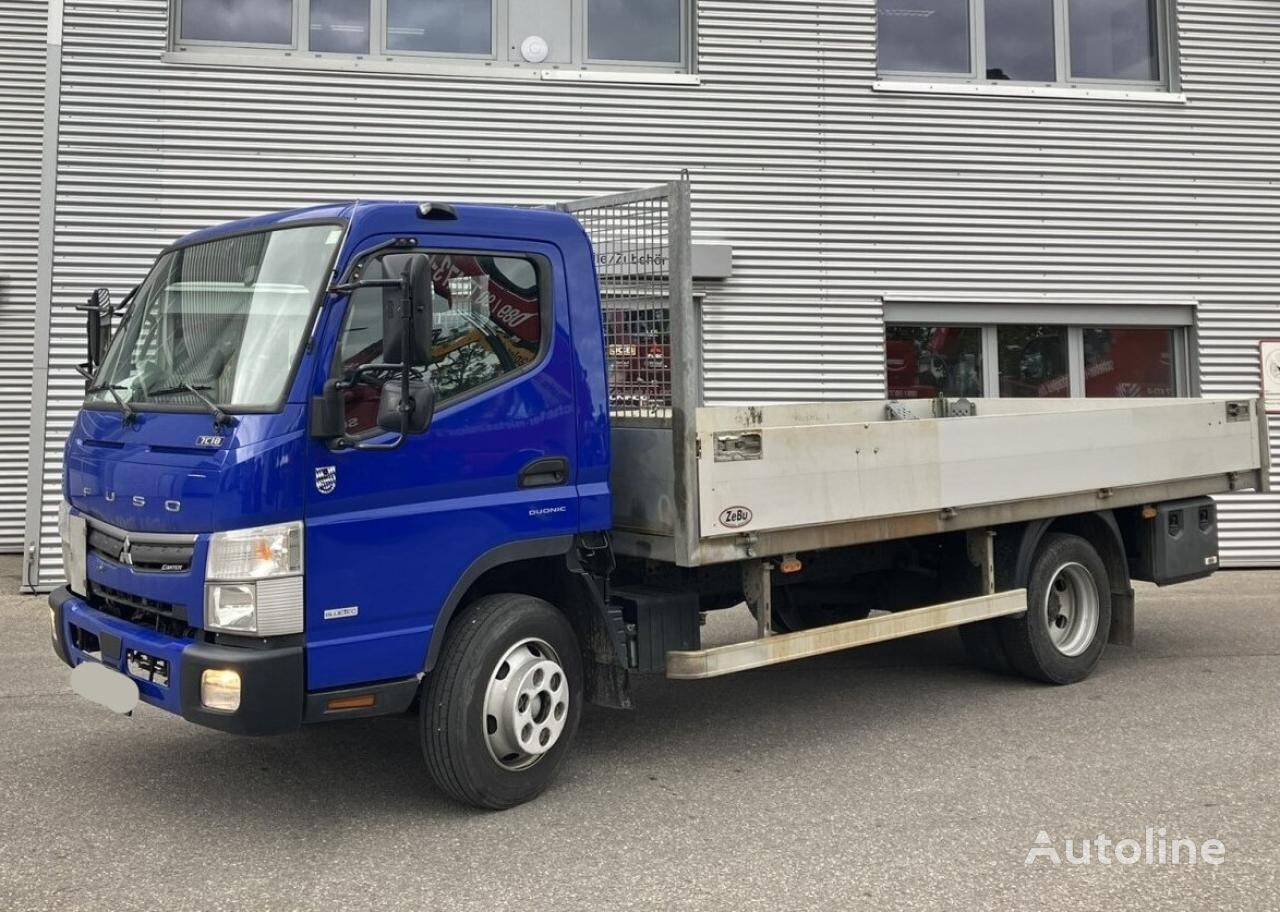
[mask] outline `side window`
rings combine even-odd
[[[530,258],[466,253],[430,253],[434,292],[432,311],[433,333],[432,353],[438,402],[442,406],[475,389],[494,383],[535,363],[543,342],[542,305],[537,268]],[[384,304],[393,301],[399,290],[364,288],[352,295],[339,350],[342,374],[349,376],[357,367],[382,361],[382,324]],[[375,427],[382,380],[370,377],[346,393],[347,433],[359,434]],[[402,274],[408,254],[385,254],[366,267],[364,278],[378,279]]]

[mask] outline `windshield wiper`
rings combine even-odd
[[[209,411],[214,418],[215,429],[224,426],[234,426],[236,422],[233,416],[224,411],[218,404],[205,395],[202,391],[213,389],[209,385],[196,386],[187,381],[183,381],[176,385],[156,390],[147,391],[148,396],[164,395],[187,391],[200,401]]]
[[[137,413],[136,409],[132,406],[118,394],[117,390],[128,390],[127,386],[108,384],[100,384],[86,389],[86,395],[107,391],[119,406],[123,414],[125,425],[130,424],[136,421]],[[91,374],[85,378],[92,380]],[[84,371],[81,376],[86,375],[88,371]]]

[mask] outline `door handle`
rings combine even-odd
[[[519,487],[523,489],[530,488],[558,486],[567,483],[569,471],[569,461],[563,457],[548,457],[535,460],[524,467],[520,472],[518,478]]]

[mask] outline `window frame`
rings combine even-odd
[[[419,60],[476,62],[484,63],[497,61],[500,56],[500,36],[506,21],[506,3],[499,0],[490,0],[491,33],[489,53],[476,53],[441,51],[421,51],[401,49],[390,49],[389,44],[389,0],[368,0],[371,6],[370,56],[377,56],[392,60],[406,59]],[[375,12],[379,26],[376,36],[373,32],[372,24]],[[324,56],[336,58],[349,57],[349,55],[330,53]],[[310,0],[302,0],[310,5]]]
[[[608,58],[595,58],[590,55],[589,34],[589,20],[591,0],[577,0],[573,3],[575,24],[573,30],[581,50],[581,58],[583,65],[597,64],[609,69],[630,68],[634,67],[672,69],[678,72],[690,72],[691,43],[690,32],[694,25],[693,0],[679,0],[680,33],[679,38],[680,60],[676,62],[666,61],[619,60]]]
[[[1177,91],[1174,17],[1176,13],[1174,0],[1155,0],[1154,39],[1158,76],[1153,81],[1073,77],[1070,70],[1070,0],[1052,0],[1054,11],[1054,57],[1055,79],[1051,82],[1031,80],[997,80],[985,78],[987,67],[985,0],[967,0],[969,7],[970,70],[967,74],[941,71],[896,70],[879,67],[879,4],[877,0],[877,77],[884,79],[965,84],[979,86],[1094,89],[1121,91],[1170,92]]]
[[[1170,332],[1174,396],[1165,398],[1184,398],[1194,395],[1193,376],[1190,363],[1192,326],[1177,324],[1160,324],[1119,320],[1107,322],[1091,321],[1072,323],[1019,318],[1011,314],[1009,319],[986,321],[950,318],[940,309],[936,317],[930,319],[896,318],[886,317],[883,322],[884,336],[891,327],[976,328],[982,330],[981,358],[982,398],[1014,398],[1000,395],[999,351],[998,332],[1001,326],[1046,325],[1064,327],[1067,331],[1069,395],[1061,398],[1115,398],[1111,397],[1087,397],[1085,390],[1086,377],[1083,337],[1084,329],[1162,329]],[[885,391],[887,397],[888,385],[886,373]]]
[[[533,263],[538,283],[540,333],[538,351],[532,360],[518,369],[501,375],[452,397],[438,399],[435,413],[438,417],[452,409],[539,369],[549,360],[555,335],[554,302],[555,274],[551,259],[547,254],[526,250],[505,250],[489,248],[432,247],[425,246],[416,248],[412,252],[433,256],[462,256],[522,259]],[[337,335],[327,379],[344,379],[342,343],[355,309],[350,305],[355,293],[348,293]],[[362,440],[389,432],[375,426],[351,435],[353,439]],[[373,253],[373,258],[386,255],[404,254],[404,250],[385,250]],[[359,254],[352,262],[363,268],[371,257]],[[433,357],[432,366],[434,375],[435,362]]]
[[[491,0],[491,46],[488,54],[402,50],[388,48],[388,0],[370,0],[368,53],[347,53],[335,51],[315,51],[310,48],[311,0],[292,0],[293,27],[291,44],[214,41],[182,38],[183,7],[189,0],[169,0],[167,62],[186,60],[243,65],[260,56],[264,62],[320,61],[335,68],[361,68],[398,63],[426,69],[437,67],[451,75],[465,75],[468,70],[490,78],[547,75],[590,80],[591,74],[630,74],[671,79],[696,75],[697,3],[693,0],[680,0],[680,62],[612,60],[588,57],[588,0],[562,0],[569,6],[569,61],[532,64],[524,60],[510,40],[510,5],[519,0]]]
[[[310,46],[311,28],[311,0],[293,0],[299,9],[297,14],[298,30],[296,55],[314,59],[329,59],[366,60],[378,54],[379,35],[385,28],[384,23],[385,3],[369,1],[369,49],[366,53],[356,54],[334,51],[313,51]],[[301,39],[306,36],[305,48]],[[173,0],[179,4],[186,0]]]
[[[171,0],[170,20],[171,24],[171,46],[226,49],[243,49],[275,52],[286,51],[299,52],[299,37],[303,32],[302,7],[306,5],[309,16],[309,0],[290,0],[292,25],[291,42],[287,44],[281,44],[265,42],[247,42],[184,38],[182,34],[183,12],[187,0]]]

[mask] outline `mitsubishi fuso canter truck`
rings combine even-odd
[[[349,202],[268,215],[197,231],[162,251],[141,283],[114,306],[107,288],[89,298],[85,399],[66,443],[60,529],[66,584],[49,598],[53,644],[79,693],[124,713],[143,703],[204,726],[244,736],[286,733],[307,724],[416,710],[426,767],[444,793],[481,808],[507,808],[546,788],[571,745],[585,702],[628,708],[633,675],[705,679],[941,628],[957,628],[969,654],[984,667],[1060,686],[1086,678],[1109,642],[1127,643],[1134,634],[1133,579],[1169,584],[1206,576],[1218,566],[1214,494],[1268,487],[1266,417],[1257,400],[946,398],[780,404],[705,405],[687,181],[540,209],[419,202]],[[745,602],[756,618],[751,640],[704,648],[700,621]]]

